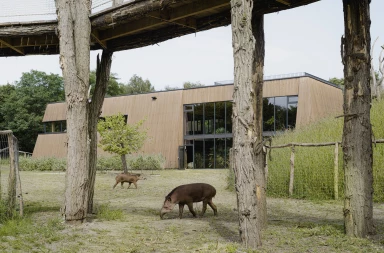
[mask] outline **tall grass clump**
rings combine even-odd
[[[330,199],[334,198],[334,146],[326,147],[295,147],[295,167],[294,190],[294,197],[300,198],[319,199]],[[311,143],[336,142],[342,140],[343,124],[343,118],[330,117],[318,122],[310,125],[306,127],[285,132],[284,134],[274,137],[272,141],[272,146],[281,144],[285,144],[294,142],[299,143]],[[272,149],[271,153],[272,161],[268,160],[269,170],[268,179],[267,194],[270,196],[287,197],[288,193],[291,148],[283,148],[279,149]],[[374,201],[384,201],[384,194],[382,190],[384,186],[384,144],[377,144],[373,149],[373,157],[374,161],[373,165],[374,185]],[[382,127],[384,123],[384,101],[374,101],[371,110],[371,120],[373,127],[374,137],[377,139],[384,138],[384,128]],[[344,186],[343,159],[342,148],[343,147],[339,146],[339,159],[338,186],[339,196],[343,196]]]

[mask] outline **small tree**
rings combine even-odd
[[[142,77],[138,76],[135,73],[130,79],[128,83],[125,87],[126,90],[126,94],[140,94],[144,93],[153,92],[155,91],[155,89],[147,78],[145,81]]]
[[[120,155],[124,169],[124,173],[128,173],[128,169],[125,155],[137,152],[142,147],[147,136],[146,130],[139,130],[144,122],[144,119],[132,125],[126,124],[125,119],[123,115],[119,113],[120,114],[107,117],[103,120],[99,120],[98,127],[98,131],[101,135],[101,139],[99,145],[103,150],[108,152]]]

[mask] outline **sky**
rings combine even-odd
[[[306,6],[271,14],[265,15],[264,31],[265,35],[265,60],[264,75],[268,76],[302,72],[306,72],[326,80],[333,77],[343,78],[343,67],[340,54],[340,43],[344,30],[342,0],[323,0]],[[114,53],[111,72],[116,74],[120,82],[127,83],[134,74],[149,80],[156,90],[164,90],[165,86],[176,87],[182,87],[184,82],[199,82],[205,85],[213,85],[215,81],[233,80],[233,56],[231,26],[226,26],[173,39],[147,47]],[[0,57],[0,84],[13,83],[19,80],[23,72],[34,70],[43,71],[47,73],[62,74],[59,64],[59,59],[57,55],[45,56]],[[371,36],[372,44],[378,37],[373,55],[373,60],[376,71],[378,67],[378,59],[381,45],[384,45],[384,1],[380,0],[372,0],[370,5],[371,19]],[[95,69],[96,63],[96,55],[102,51],[92,51],[90,62],[91,70]]]

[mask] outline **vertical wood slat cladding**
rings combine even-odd
[[[183,144],[182,120],[183,116],[183,104],[203,103],[221,101],[232,101],[233,89],[233,85],[218,85],[209,87],[134,95],[105,98],[101,116],[109,116],[120,112],[128,115],[128,123],[134,123],[142,119],[146,116],[148,117],[143,127],[149,128],[148,133],[149,138],[145,143],[142,149],[143,153],[162,153],[167,159],[166,167],[177,167],[178,161],[177,147]],[[296,126],[300,127],[326,116],[330,113],[342,114],[342,91],[336,88],[309,77],[300,77],[296,78],[273,80],[268,80],[264,82],[263,93],[263,97],[286,96],[299,95],[298,110]],[[48,134],[46,135],[39,135],[34,152],[34,157],[51,156],[60,157],[64,157],[66,153],[66,147],[60,144],[67,140],[58,139],[60,134]],[[44,115],[43,122],[60,121],[66,119],[66,108],[64,103],[57,103],[53,104],[48,104]],[[99,148],[98,154],[108,154]],[[156,96],[156,100],[151,99]]]

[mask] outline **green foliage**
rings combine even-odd
[[[120,114],[107,117],[103,120],[104,119],[100,120],[97,127],[102,139],[100,140],[99,145],[103,150],[111,153],[120,155],[120,156],[133,153],[139,151],[141,147],[142,147],[147,136],[146,130],[140,130],[145,120],[143,120],[131,125],[126,123],[123,115],[119,113]]]
[[[109,96],[116,96],[125,94],[125,88],[123,83],[120,83],[116,80],[118,80],[117,74],[111,72],[107,88],[106,94],[107,98]],[[96,82],[96,71],[94,70],[90,72],[90,76],[89,81],[91,88],[91,94],[93,94],[95,88]]]
[[[334,146],[328,147],[295,147],[295,166],[294,197],[298,198],[321,199],[334,199]],[[277,145],[295,142],[302,143],[311,143],[332,142],[341,141],[342,137],[343,123],[343,119],[332,117],[304,128],[286,132],[285,134],[273,138],[272,145]],[[283,197],[288,197],[288,192],[290,165],[290,148],[284,148],[282,149],[273,149],[271,154],[272,160],[268,160],[269,170],[267,192],[268,196]],[[384,188],[384,173],[381,168],[384,163],[384,144],[377,144],[373,149],[373,153],[374,201],[384,201],[384,193],[380,190]],[[371,119],[374,135],[376,139],[384,138],[384,131],[383,127],[384,121],[384,101],[374,101],[372,104],[371,115]],[[343,196],[344,186],[343,159],[342,148],[339,146],[339,187],[338,185],[339,196]]]
[[[155,89],[152,85],[148,79],[144,80],[143,81],[142,77],[138,76],[136,74],[132,76],[128,83],[125,87],[125,93],[128,94],[140,94],[144,93],[153,92],[155,91]]]
[[[340,87],[344,86],[344,78],[340,78],[332,77],[334,78],[330,78],[329,81],[330,82],[337,85],[342,86]]]
[[[186,89],[194,88],[199,87],[204,87],[204,84],[202,84],[199,82],[191,82],[187,81],[189,82],[184,82],[183,84],[183,88]]]
[[[131,170],[160,170],[164,169],[165,163],[165,158],[160,154],[156,155],[144,155],[132,156],[128,156],[127,161]]]
[[[43,72],[33,70],[28,73],[23,73],[21,79],[12,87],[11,85],[1,86],[0,94],[0,129],[11,129],[19,141],[20,150],[32,152],[38,133],[43,131],[43,126],[41,123],[47,103],[62,101],[64,100],[64,90],[63,79],[59,75],[51,74],[47,74]]]
[[[27,157],[29,158],[21,157],[19,159],[19,166],[20,170],[27,171],[65,171],[66,169],[66,159],[64,158],[53,158],[55,157],[47,158],[35,158]]]
[[[97,158],[97,162],[96,166],[97,170],[120,170],[124,169],[122,167],[121,158],[118,156],[103,156]]]
[[[124,212],[120,209],[115,210],[111,209],[109,204],[103,204],[101,205],[96,207],[97,218],[101,220],[105,220],[109,221],[114,220],[123,220],[124,218]]]
[[[190,82],[188,81],[183,83],[183,89],[187,89],[200,87],[204,87],[205,85],[199,82]],[[174,87],[166,86],[165,89],[167,91],[181,89],[178,87]]]

